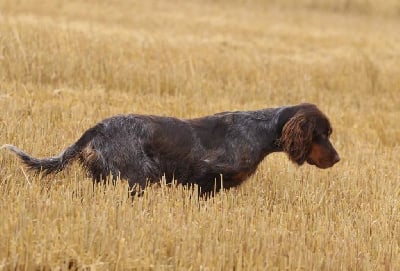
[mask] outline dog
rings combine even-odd
[[[57,156],[41,159],[35,158],[12,145],[4,145],[3,147],[15,153],[29,169],[44,175],[61,171],[74,160],[78,160],[87,170],[95,182],[105,181],[107,177],[126,179],[130,188],[137,186],[143,190],[147,184],[158,183],[163,176],[167,183],[175,182],[179,184],[188,185],[198,184],[200,195],[217,192],[222,188],[228,189],[239,185],[255,172],[261,161],[269,154],[275,152],[285,152],[291,161],[299,165],[306,163],[323,169],[331,167],[341,159],[329,139],[332,129],[329,119],[313,104],[303,103],[303,104],[251,111],[224,112],[199,118],[190,119],[134,114],[113,116],[98,123],[87,131],[75,142]]]

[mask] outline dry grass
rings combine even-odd
[[[221,111],[254,109],[309,101],[317,104],[330,117],[334,127],[333,141],[343,160],[334,168],[324,171],[308,166],[297,168],[282,154],[269,155],[255,175],[239,188],[224,192],[209,201],[199,201],[183,188],[150,188],[143,197],[131,201],[127,196],[125,183],[93,189],[91,182],[77,165],[58,175],[41,180],[25,172],[16,158],[2,149],[0,156],[0,269],[77,269],[238,270],[400,270],[400,32],[399,1],[330,0],[240,1],[100,1],[2,0],[0,7],[0,144],[12,143],[38,156],[53,155],[75,140],[84,130],[103,118],[114,114],[129,112],[194,117]]]

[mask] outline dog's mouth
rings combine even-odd
[[[307,160],[306,160],[308,164],[313,165],[317,167],[322,169],[326,169],[331,167],[339,161],[339,159],[325,160],[321,160],[317,162],[311,159],[312,158],[307,158]]]

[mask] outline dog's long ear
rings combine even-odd
[[[305,112],[300,110],[291,118],[284,124],[279,142],[279,143],[282,148],[288,155],[291,160],[301,166],[306,160],[309,153],[311,149],[313,136],[313,132],[315,128],[316,124],[316,120],[313,118],[309,118]]]

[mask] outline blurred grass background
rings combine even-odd
[[[16,1],[2,0],[0,7],[0,143],[12,143],[37,156],[54,155],[73,142],[90,126],[108,116],[123,113],[155,114],[189,118],[230,110],[249,110],[305,102],[316,103],[330,118],[334,128],[333,141],[343,160],[333,168],[324,171],[308,166],[297,168],[282,154],[269,155],[255,175],[239,188],[225,192],[206,202],[194,200],[189,191],[165,187],[149,189],[145,196],[132,202],[127,198],[125,184],[92,190],[91,182],[77,164],[61,174],[40,180],[25,171],[18,160],[4,150],[0,155],[0,268],[6,269],[108,269],[239,270],[291,269],[316,270],[326,269],[397,270],[400,266],[399,248],[400,224],[399,220],[400,64],[400,5],[398,1],[334,0],[234,1],[90,1]]]

